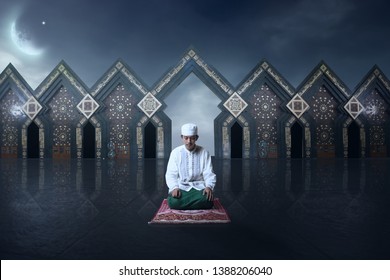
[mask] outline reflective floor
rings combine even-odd
[[[78,160],[66,161],[40,160],[12,160],[0,159],[0,259],[390,259],[390,159],[277,160],[214,160],[214,168],[218,178],[216,193],[231,217],[232,224],[202,225],[147,225],[167,193],[164,178],[166,164],[165,160],[113,161]]]

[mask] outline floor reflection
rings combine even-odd
[[[21,160],[1,159],[0,196],[0,253],[2,259],[325,259],[388,259],[390,246],[387,236],[390,232],[389,175],[390,159],[271,160],[225,160],[213,159],[215,171],[218,177],[216,193],[232,218],[232,223],[228,225],[182,226],[151,226],[147,224],[167,194],[164,176],[167,161],[163,160],[115,161],[90,159],[65,161],[53,160]]]

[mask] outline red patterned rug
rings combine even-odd
[[[204,210],[180,210],[170,209],[167,202],[167,199],[164,199],[159,209],[152,220],[147,223],[152,224],[198,224],[225,223],[230,223],[230,219],[226,211],[218,199],[214,199],[214,205],[212,209]]]

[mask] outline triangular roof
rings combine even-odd
[[[163,98],[181,83],[189,74],[193,73],[222,100],[234,93],[234,88],[215,68],[204,61],[195,49],[191,46],[184,54],[177,64],[166,72],[155,84],[152,88],[151,92],[154,96]]]
[[[88,88],[84,83],[74,72],[64,60],[61,61],[50,73],[38,87],[36,88],[35,93],[36,98],[40,100],[50,98],[51,94],[47,95],[45,93],[51,89],[57,85],[62,82],[68,84],[74,88],[76,92],[79,92],[83,96],[88,95]]]
[[[376,86],[381,88],[381,89],[390,93],[390,83],[389,79],[388,79],[377,65],[374,65],[368,72],[361,81],[356,87],[354,92],[354,96],[357,98],[364,92],[366,92],[368,88],[369,89]],[[385,98],[389,101],[390,96],[386,95]]]
[[[122,59],[118,59],[103,75],[94,85],[91,89],[91,96],[95,97],[101,94],[103,89],[115,83],[118,79],[122,79],[126,81],[131,85],[138,89],[144,96],[149,92],[148,88],[145,84],[136,74]]]
[[[22,93],[23,93],[26,98],[27,99],[32,96],[33,90],[17,70],[10,62],[5,69],[4,69],[0,75],[0,93],[4,91],[4,87],[12,87],[12,85],[18,89]]]
[[[351,95],[351,91],[332,70],[324,61],[321,61],[311,72],[297,88],[297,93],[301,96],[307,92],[310,92],[314,84],[325,82],[327,86],[331,87],[333,93],[335,93],[340,101],[344,101],[348,99]]]
[[[295,94],[295,90],[293,86],[286,80],[283,77],[268,61],[262,60],[255,66],[237,87],[236,92],[241,95],[251,88],[251,86],[260,80],[264,81],[272,84],[274,88],[277,88],[283,91],[287,96],[291,97]]]

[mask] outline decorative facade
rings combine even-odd
[[[168,158],[171,148],[171,121],[165,113],[165,98],[193,72],[220,100],[218,107],[221,112],[214,120],[215,144],[215,156],[219,158],[296,158],[313,157],[324,158],[347,157],[388,157],[390,153],[390,82],[377,66],[373,67],[354,91],[350,90],[324,62],[319,63],[297,89],[292,87],[270,63],[262,61],[249,73],[237,87],[232,86],[216,69],[204,61],[195,50],[191,49],[152,87],[147,86],[126,63],[120,60],[114,63],[91,88],[87,87],[65,62],[61,61],[34,91],[10,63],[0,74],[0,147],[0,158],[60,158],[65,159],[91,157],[101,159],[110,158],[115,159]]]

